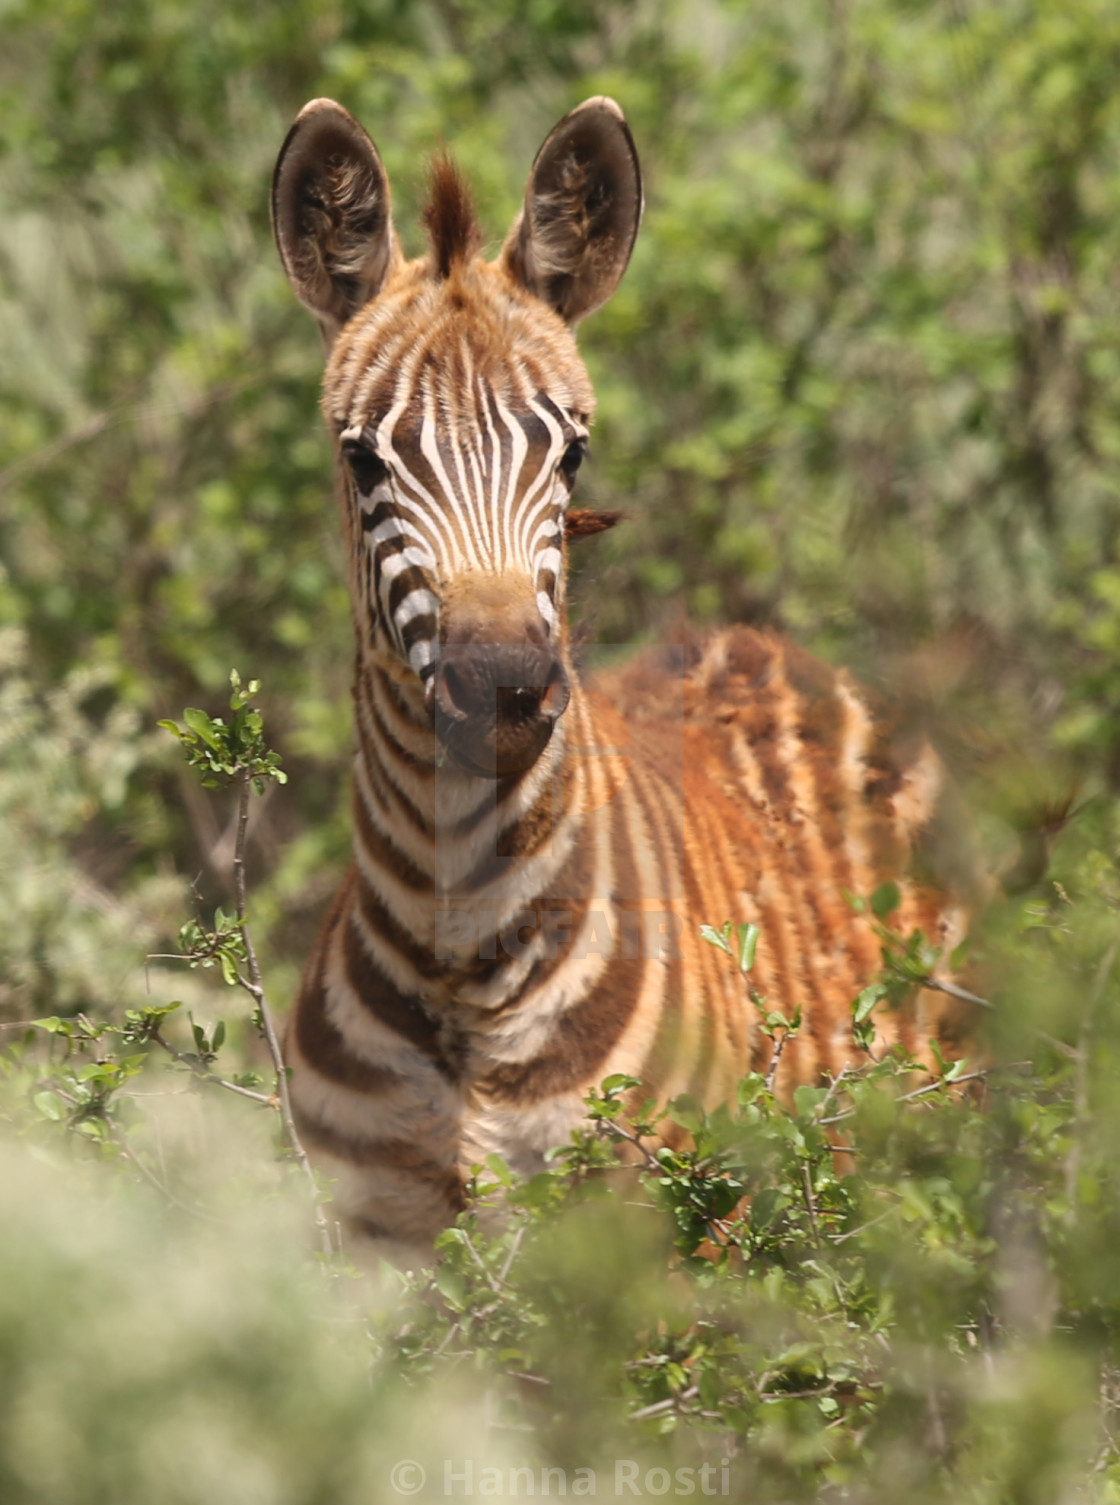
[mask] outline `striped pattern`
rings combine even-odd
[[[610,1072],[637,1074],[663,1097],[685,1090],[711,1104],[728,1097],[744,1069],[764,1067],[769,1050],[735,968],[697,935],[700,924],[735,916],[761,926],[754,981],[775,1008],[802,1009],[807,1025],[782,1058],[786,1089],[853,1061],[849,1002],[880,966],[878,941],[842,893],[867,894],[905,867],[911,844],[937,813],[941,771],[925,745],[893,751],[850,682],[777,638],[740,628],[675,651],[645,657],[623,672],[576,691],[558,734],[529,778],[483,792],[422,756],[430,737],[420,700],[380,673],[361,677],[356,694],[359,749],[355,762],[355,861],[336,899],[304,981],[288,1046],[302,1132],[346,1188],[344,1205],[360,1227],[415,1243],[429,1239],[459,1207],[461,1180],[472,1164],[494,1150],[524,1173],[581,1118],[581,1096]],[[927,889],[904,882],[896,926],[920,929],[948,949],[960,940],[965,916]],[[896,1039],[919,1053],[944,1021],[940,995],[922,991],[909,1009],[887,1019],[880,1044]]]
[[[812,1081],[853,1059],[849,1004],[880,967],[879,942],[846,894],[868,895],[888,877],[900,882],[899,929],[921,928],[948,952],[963,934],[964,913],[937,893],[905,878],[914,848],[937,827],[942,771],[926,743],[887,731],[851,681],[774,636],[740,628],[646,654],[625,668],[581,684],[566,641],[564,515],[594,399],[567,321],[603,292],[572,278],[547,298],[525,268],[543,264],[541,248],[530,241],[535,188],[497,263],[434,240],[431,255],[406,263],[392,244],[369,261],[387,268],[378,289],[338,321],[341,274],[321,293],[318,261],[291,239],[310,217],[283,194],[322,195],[302,155],[289,171],[281,155],[276,231],[294,285],[332,337],[322,408],[340,449],[335,478],[347,541],[356,634],[353,861],[327,916],[304,977],[287,1040],[294,1103],[304,1141],[338,1184],[337,1205],[352,1227],[398,1248],[424,1246],[456,1214],[469,1168],[493,1151],[526,1173],[582,1118],[582,1096],[611,1072],[634,1074],[662,1098],[685,1090],[711,1105],[727,1097],[745,1069],[764,1067],[770,1050],[736,968],[698,937],[701,924],[750,919],[762,928],[753,981],[775,1009],[802,1009],[805,1027],[783,1056],[783,1086]],[[531,767],[493,780],[463,770],[433,732],[431,692],[452,634],[467,620],[505,644],[527,633],[559,656],[571,687],[570,703]],[[951,1027],[941,995],[924,990],[881,1030],[921,1054],[927,1037]],[[582,144],[590,123],[621,161],[621,112],[594,100],[556,128]],[[304,114],[335,141],[361,129],[320,101]],[[469,245],[475,239],[462,198],[430,215]],[[554,131],[533,173],[554,172]],[[612,287],[626,261],[600,254]],[[381,165],[361,158],[371,183]]]

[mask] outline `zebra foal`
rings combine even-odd
[[[595,403],[572,329],[613,293],[629,261],[643,207],[637,152],[620,108],[595,97],[565,116],[545,141],[531,169],[524,205],[495,260],[485,261],[469,191],[446,159],[433,164],[424,255],[405,260],[391,220],[389,182],[372,140],[337,103],[316,99],[300,113],[280,152],[271,199],[276,242],[293,290],[319,321],[328,353],[321,406],[336,449],[335,486],[345,536],[355,640],[354,855],[310,956],[286,1040],[293,1100],[304,1141],[338,1183],[338,1207],[353,1229],[400,1246],[424,1246],[457,1213],[468,1168],[492,1151],[525,1172],[581,1118],[583,1094],[610,1072],[634,1074],[662,1098],[684,1090],[714,1104],[763,1053],[739,974],[698,937],[700,923],[750,919],[762,927],[753,980],[775,1008],[802,1010],[805,1024],[781,1063],[786,1086],[838,1070],[851,1051],[849,1001],[879,968],[878,941],[842,893],[868,894],[888,877],[901,883],[898,921],[952,945],[963,923],[958,909],[904,876],[912,845],[937,814],[942,770],[926,744],[892,742],[851,682],[777,637],[738,627],[646,658],[584,686],[569,653],[565,606],[567,540],[597,523],[569,506]],[[881,1029],[912,1048],[948,1026],[943,1000],[927,989]]]

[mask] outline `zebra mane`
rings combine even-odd
[[[439,277],[444,280],[449,277],[453,269],[468,260],[480,244],[481,236],[470,186],[456,164],[444,150],[431,159],[428,173],[429,195],[422,215]]]

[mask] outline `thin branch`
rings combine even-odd
[[[811,1398],[833,1394],[839,1390],[841,1384],[850,1384],[850,1381],[837,1382],[833,1381],[821,1387],[796,1391],[767,1391],[759,1390],[759,1399],[763,1402],[773,1402],[791,1399]],[[860,1380],[857,1387],[862,1390],[878,1390],[883,1388],[881,1382],[869,1380]]]
[[[772,1093],[773,1087],[781,1057],[787,1043],[791,1037],[791,1031],[787,1029],[782,1032],[781,1038],[775,1041],[775,1047],[765,1080],[766,1090]]]
[[[209,1071],[202,1062],[180,1051],[166,1040],[158,1029],[153,1029],[148,1037],[161,1047],[176,1060],[188,1068],[197,1079],[245,1097],[261,1105],[276,1109],[279,1105],[277,1097],[252,1090]]]
[[[324,1254],[330,1257],[335,1252],[329,1225],[322,1208],[319,1191],[314,1172],[295,1125],[288,1086],[287,1069],[283,1059],[279,1038],[265,994],[262,977],[247,923],[245,856],[252,776],[248,770],[240,769],[238,776],[239,793],[237,827],[233,863],[238,925],[245,945],[249,974],[248,980],[238,979],[255,1001],[275,1074],[276,1092],[286,1141],[291,1152],[307,1178],[311,1188],[315,1223]]]
[[[645,1419],[661,1414],[678,1406],[683,1402],[695,1398],[699,1393],[698,1386],[690,1386],[679,1394],[629,1413],[629,1420],[638,1420]]]
[[[932,990],[941,992],[958,1000],[991,1010],[996,1007],[992,1002],[961,987],[951,982],[930,976],[922,978],[919,986]]]
[[[141,1160],[111,1123],[107,1123],[111,1139],[124,1156],[168,1202],[197,1219],[220,1226],[222,1220],[184,1202],[175,1195]]]
[[[523,1224],[518,1228],[498,1277],[499,1284],[505,1285],[508,1274],[521,1244],[527,1225]]]
[[[486,1279],[491,1289],[497,1294],[501,1295],[501,1287],[478,1253],[465,1229],[461,1229],[460,1234],[465,1245]]]
[[[807,1161],[802,1161],[801,1168],[801,1177],[814,1245],[820,1248],[821,1242],[817,1218],[815,1199],[813,1191],[810,1167]]]
[[[818,1113],[823,1116],[849,1072],[849,1067],[846,1063],[831,1081],[826,1094],[820,1105]]]
[[[440,1357],[448,1347],[460,1330],[460,1324],[457,1319],[451,1326],[438,1348],[434,1350],[433,1355],[434,1359]]]
[[[976,1072],[964,1074],[948,1082],[941,1077],[895,1099],[896,1103],[902,1103],[922,1097],[945,1087],[954,1087],[976,1080],[986,1080],[990,1072],[985,1069]],[[845,1121],[855,1115],[855,1108],[845,1110],[830,1117],[818,1119],[818,1126],[826,1126]],[[849,1153],[848,1147],[844,1147],[843,1153]]]
[[[630,1143],[637,1148],[644,1157],[648,1165],[655,1169],[660,1169],[659,1163],[651,1150],[641,1142],[639,1136],[627,1132],[622,1126],[612,1119],[600,1119],[602,1123],[618,1137]]]
[[[895,1214],[896,1208],[892,1207],[861,1225],[842,1234],[828,1234],[830,1242],[837,1245],[860,1235],[891,1217]]]

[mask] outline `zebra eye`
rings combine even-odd
[[[345,440],[341,447],[342,454],[353,476],[359,492],[364,495],[368,495],[379,485],[389,478],[389,470],[384,461],[375,453],[357,440]]]
[[[580,438],[569,444],[559,463],[559,469],[561,473],[569,482],[573,482],[581,464],[588,451],[588,447],[586,438]]]

